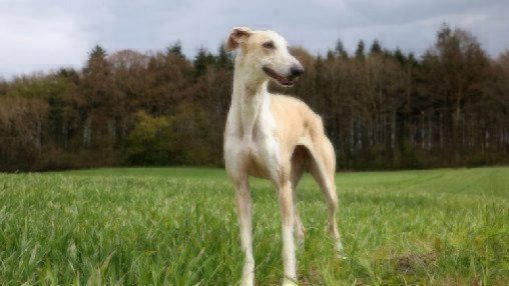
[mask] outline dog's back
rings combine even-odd
[[[313,138],[325,135],[322,121],[319,115],[318,115],[310,109],[308,105],[299,99],[293,97],[281,95],[271,95],[271,111],[275,119],[279,134],[278,135],[292,145],[296,145],[303,140],[312,140]]]

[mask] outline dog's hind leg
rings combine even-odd
[[[304,146],[297,146],[294,151],[291,162],[292,167],[291,172],[291,182],[293,194],[294,215],[295,229],[295,235],[298,245],[302,245],[304,241],[305,233],[305,229],[298,211],[297,204],[297,186],[303,174],[306,170],[307,166],[306,166],[309,155],[307,151]]]
[[[313,151],[310,150],[310,154],[313,159],[310,165],[310,172],[319,185],[323,193],[324,193],[328,209],[328,229],[330,233],[335,241],[335,248],[341,256],[343,248],[336,220],[336,215],[338,200],[335,184],[335,155],[333,147],[328,138],[324,136],[313,140]]]

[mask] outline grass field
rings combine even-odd
[[[223,171],[218,169],[178,168],[120,168],[33,174],[0,174],[0,285],[101,285],[236,285],[240,278],[243,258],[240,247],[232,188]],[[336,182],[340,196],[339,225],[348,259],[339,261],[334,255],[332,243],[326,232],[326,208],[321,194],[312,180],[307,176],[299,186],[299,206],[307,232],[305,244],[298,250],[298,272],[301,285],[396,285],[400,284],[451,285],[509,285],[509,167],[468,169],[447,169],[422,171],[339,173]],[[253,180],[255,256],[257,285],[278,285],[282,273],[279,210],[274,190],[264,181]]]

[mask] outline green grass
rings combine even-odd
[[[218,169],[178,168],[120,168],[33,174],[0,174],[0,285],[100,285],[234,285],[239,283],[243,258],[240,250],[233,190],[223,171]],[[348,260],[338,260],[335,256],[331,240],[326,233],[326,208],[321,194],[312,180],[306,176],[299,186],[299,207],[307,232],[305,244],[298,250],[298,272],[301,285],[392,285],[396,284],[457,285],[509,285],[509,167],[498,168],[450,169],[422,171],[341,173],[337,177],[340,205],[338,219]],[[282,273],[279,210],[275,192],[268,182],[253,180],[255,253],[257,285],[278,285]]]

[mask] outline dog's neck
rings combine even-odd
[[[243,137],[251,138],[255,127],[261,127],[259,123],[263,121],[265,116],[269,115],[270,103],[270,94],[267,89],[268,81],[265,76],[255,75],[245,66],[237,62],[236,61],[235,67],[231,109],[239,123],[239,131]]]

